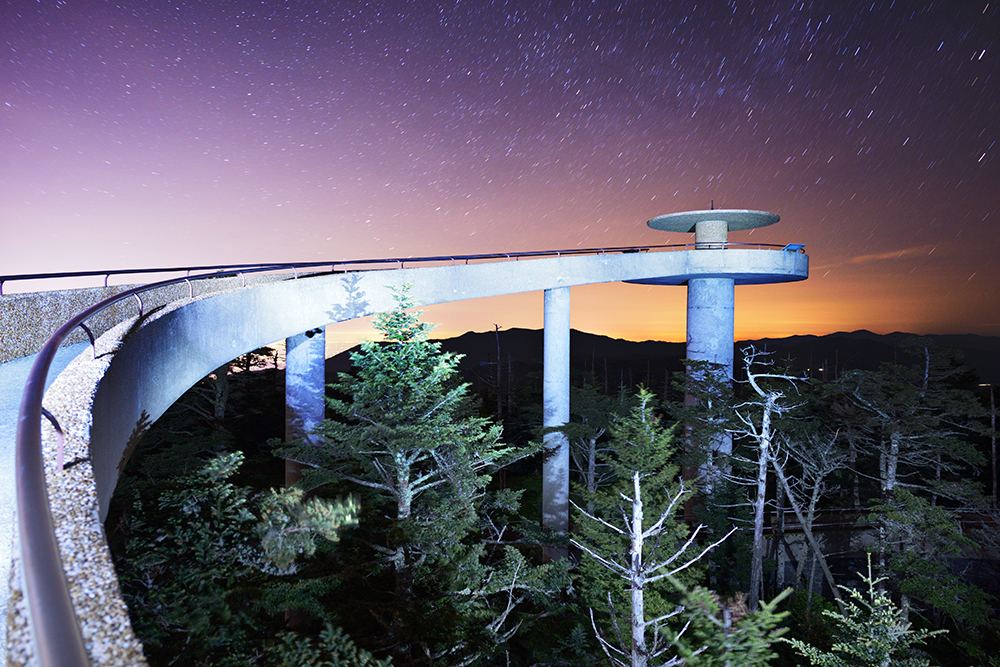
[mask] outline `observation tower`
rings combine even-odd
[[[664,231],[696,234],[694,250],[685,253],[689,258],[689,271],[680,279],[676,276],[627,281],[639,284],[687,285],[686,358],[716,364],[730,381],[733,375],[734,323],[735,286],[799,281],[808,277],[808,262],[795,261],[805,247],[801,244],[789,244],[783,247],[762,248],[759,244],[729,244],[728,232],[769,226],[779,222],[779,215],[764,211],[729,209],[715,209],[661,215],[646,222],[650,228]],[[775,250],[787,251],[789,262],[774,262]]]

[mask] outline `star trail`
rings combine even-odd
[[[783,220],[773,227],[730,235],[733,242],[804,243],[813,265],[805,283],[737,288],[737,337],[779,336],[851,330],[1000,334],[998,246],[1000,97],[998,79],[1000,4],[884,1],[636,2],[89,2],[12,0],[0,5],[2,96],[0,100],[0,274],[267,261],[308,261],[690,242],[689,236],[648,230],[644,222],[655,215],[710,207],[774,210]],[[681,340],[684,334],[684,289],[616,284],[573,289],[573,327],[623,338]],[[445,333],[542,324],[540,294],[432,308]]]

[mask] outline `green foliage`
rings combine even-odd
[[[255,438],[262,416],[276,418],[275,436],[283,426],[280,394],[263,399],[262,392],[281,388],[277,373],[219,370],[196,387],[140,442],[146,423],[136,425],[137,454],[116,490],[129,507],[119,522],[114,509],[108,527],[123,591],[152,665],[390,665],[468,665],[606,665],[586,609],[592,606],[604,639],[613,637],[608,591],[627,642],[629,583],[584,554],[570,589],[567,558],[539,566],[541,530],[522,518],[523,493],[490,481],[491,472],[538,449],[503,445],[499,427],[482,418],[458,377],[458,359],[426,339],[430,327],[409,311],[405,289],[395,310],[375,319],[383,340],[364,342],[351,374],[339,376],[319,447],[297,442],[281,451],[312,466],[300,488],[266,492],[280,482],[280,468]],[[979,502],[969,471],[983,460],[966,434],[973,413],[944,356],[920,349],[917,364],[848,375],[825,395],[803,386],[804,400],[816,397],[803,421],[776,425],[795,444],[837,428],[839,446],[847,444],[852,463],[830,474],[831,489],[871,510],[866,519],[882,529],[885,583],[928,623],[948,624],[952,641],[934,640],[934,656],[945,665],[989,664],[997,641],[990,597],[965,581],[952,564],[972,544],[957,521],[957,509]],[[801,591],[781,602],[790,615],[778,611],[780,596],[751,615],[740,595],[723,596],[746,586],[750,533],[742,530],[683,573],[645,583],[646,619],[673,614],[658,630],[663,656],[693,667],[770,666],[777,647],[815,665],[928,665],[916,648],[934,633],[915,631],[869,574],[865,596],[852,591],[846,616]],[[683,391],[698,400],[674,409],[684,431],[664,427],[650,392],[610,398],[587,387],[573,392],[573,424],[566,426],[583,483],[574,486],[574,501],[601,520],[617,525],[633,494],[633,473],[639,472],[647,527],[678,498],[680,464],[740,474],[740,441],[734,459],[713,460],[707,455],[731,417],[732,394],[707,365],[694,364]],[[689,504],[714,538],[746,520],[746,488],[718,474],[701,498]],[[576,514],[580,542],[611,560],[628,560],[628,537]],[[678,514],[668,513],[659,535],[645,544],[668,556],[691,535]],[[812,491],[803,452],[795,451],[785,470]],[[502,483],[537,490],[538,476],[510,469]],[[260,366],[260,355],[239,361],[245,371]],[[815,501],[820,511],[830,508],[834,494]],[[231,450],[238,444],[249,458],[246,465]],[[774,643],[787,626],[789,639]],[[852,467],[875,477],[853,476]]]
[[[237,452],[212,458],[200,471],[176,479],[155,498],[153,507],[146,513],[143,501],[138,499],[129,520],[124,559],[117,563],[121,585],[132,615],[133,625],[145,644],[147,655],[197,655],[220,660],[219,664],[237,664],[246,657],[254,629],[252,602],[243,597],[246,584],[260,576],[249,564],[258,557],[250,540],[256,520],[248,504],[248,493],[228,482],[243,458]]]
[[[273,491],[263,499],[260,505],[260,520],[255,529],[268,560],[281,571],[290,572],[300,554],[312,556],[316,550],[315,536],[319,535],[331,542],[338,542],[341,529],[357,524],[358,500],[352,496],[342,502],[333,502],[319,498],[304,499],[302,490],[295,488]]]
[[[716,622],[720,607],[703,588],[685,592],[685,586],[701,576],[695,564],[706,551],[695,545],[686,525],[677,519],[687,492],[683,489],[673,457],[673,429],[664,428],[655,414],[652,393],[640,388],[636,406],[628,416],[612,426],[611,454],[605,461],[618,480],[593,496],[594,513],[584,511],[580,531],[584,539],[573,542],[589,555],[579,566],[584,602],[590,607],[592,620],[601,647],[615,665],[742,664],[765,664],[773,656],[768,646],[781,615],[774,612],[773,605],[747,619],[734,629],[729,617]],[[630,638],[621,629],[629,628]]]
[[[687,592],[684,598],[684,605],[687,611],[683,618],[689,623],[684,633],[674,639],[679,654],[689,667],[765,667],[777,656],[771,646],[787,631],[781,625],[788,613],[778,608],[791,592],[788,588],[769,602],[762,602],[757,612],[749,612],[742,594],[723,600],[711,591],[698,587]]]
[[[288,633],[283,634],[279,643],[268,651],[275,662],[276,667],[391,667],[391,659],[378,660],[366,651],[357,647],[354,643],[342,630],[327,623],[317,638]]]
[[[605,440],[613,425],[627,415],[635,406],[634,397],[627,395],[623,388],[616,397],[599,392],[591,383],[587,382],[579,387],[571,387],[570,401],[571,411],[570,415],[571,421],[558,429],[566,435],[571,445],[570,453],[576,478],[573,484],[580,494],[588,498],[587,510],[593,512],[592,495],[601,486],[614,479],[614,474],[609,468],[605,459],[609,449]]]
[[[884,528],[888,569],[898,582],[900,592],[950,616],[959,627],[983,627],[989,622],[990,603],[994,598],[953,572],[947,560],[961,555],[963,547],[975,547],[975,542],[964,535],[956,515],[948,509],[931,503],[906,489],[896,488],[887,502],[874,505],[869,520],[879,522]]]
[[[834,625],[830,612],[834,612],[836,608],[835,604],[818,595],[811,595],[809,591],[804,589],[796,589],[785,602],[784,607],[788,614],[785,619],[785,625],[788,630],[788,637],[798,639],[809,645],[823,649],[828,649],[832,645]]]
[[[547,619],[544,635],[540,637],[539,645],[532,647],[531,655],[533,659],[529,664],[550,667],[595,667],[606,662],[593,640],[592,630],[588,619],[586,627],[581,622],[573,621],[566,625],[556,625]]]
[[[672,462],[675,451],[673,443],[674,429],[664,427],[655,412],[656,401],[651,392],[643,388],[638,393],[636,405],[626,417],[610,427],[609,451],[600,454],[601,463],[613,472],[615,481],[585,499],[594,509],[593,516],[597,521],[584,518],[577,521],[583,543],[595,552],[620,562],[627,562],[630,544],[628,535],[612,531],[600,523],[601,519],[617,525],[622,523],[623,514],[631,515],[631,501],[623,500],[633,496],[633,474],[638,471],[641,482],[643,514],[653,522],[671,505],[671,501],[681,492],[679,468]],[[584,558],[578,566],[583,602],[601,618],[608,620],[608,593],[617,609],[629,609],[629,583],[594,559]],[[667,613],[675,607],[674,588],[666,579],[645,588],[646,606],[651,618]],[[655,541],[662,553],[674,553],[688,535],[687,525],[668,517]]]
[[[311,490],[350,490],[363,494],[365,539],[352,539],[344,558],[343,569],[364,577],[364,600],[355,608],[378,622],[352,628],[353,635],[368,646],[391,650],[397,664],[460,664],[489,659],[527,619],[523,609],[542,606],[569,583],[566,563],[532,566],[518,550],[504,544],[506,526],[516,518],[510,515],[521,504],[518,492],[487,490],[493,471],[538,449],[534,447],[509,447],[500,441],[501,427],[475,415],[466,384],[457,382],[458,355],[441,352],[439,344],[426,340],[429,326],[408,310],[412,304],[404,289],[396,293],[397,309],[375,318],[374,327],[383,335],[383,342],[365,341],[353,358],[352,374],[343,374],[332,386],[338,398],[327,399],[333,418],[321,422],[315,438],[282,448],[280,454],[308,464],[301,484]]]
[[[907,346],[914,360],[913,364],[883,364],[878,371],[852,371],[845,374],[837,384],[838,393],[833,397],[844,404],[842,414],[850,416],[853,423],[847,425],[858,447],[877,455],[882,491],[890,493],[898,486],[966,503],[979,493],[968,476],[971,469],[986,462],[969,437],[975,428],[974,419],[984,413],[972,393],[956,383],[963,377],[963,369],[953,354],[935,349],[927,342],[917,339]]]
[[[823,667],[930,667],[930,661],[919,654],[915,647],[923,643],[926,639],[943,631],[916,630],[911,627],[904,611],[895,606],[887,594],[876,587],[883,579],[872,579],[869,558],[869,574],[862,579],[867,587],[866,595],[854,589],[841,588],[850,596],[846,603],[846,616],[832,611],[823,612],[837,623],[835,642],[830,651],[821,650],[798,639],[786,640],[814,665]]]
[[[119,578],[137,633],[142,637],[148,656],[181,656],[191,661],[210,660],[219,665],[244,664],[260,652],[261,616],[268,616],[256,592],[268,582],[267,573],[276,574],[271,562],[288,571],[298,553],[315,551],[314,533],[334,538],[340,526],[353,520],[354,506],[322,501],[308,503],[300,513],[286,513],[283,508],[287,495],[274,493],[262,500],[262,519],[248,488],[235,486],[230,480],[244,461],[241,452],[216,455],[195,472],[170,479],[161,490],[149,489],[151,499],[138,497],[126,517],[125,555],[117,560]]]
[[[753,530],[740,530],[731,535],[725,542],[706,554],[698,565],[705,574],[707,585],[721,593],[748,590],[750,577],[750,559],[745,556],[751,552],[753,539]],[[694,513],[698,522],[705,526],[708,535],[723,535],[735,525],[752,525],[752,512],[747,500],[746,487],[732,480],[723,478],[712,486],[711,492],[699,495],[694,505]]]
[[[441,645],[439,649],[448,651],[450,655],[444,664],[460,664],[468,660],[473,664],[486,664],[488,660],[503,655],[509,640],[525,625],[529,625],[539,620],[530,610],[546,611],[552,606],[551,599],[560,595],[569,585],[566,560],[562,560],[533,566],[520,550],[512,546],[503,547],[502,553],[489,554],[480,542],[463,564],[439,570],[453,578],[447,584],[448,603],[440,608],[457,614],[456,632],[448,645]]]
[[[490,472],[526,453],[500,444],[501,427],[473,415],[466,384],[455,382],[460,356],[441,352],[439,344],[425,340],[429,326],[405,310],[411,304],[404,292],[397,295],[398,309],[375,318],[375,327],[384,335],[386,342],[365,341],[360,352],[353,355],[353,374],[342,374],[333,387],[342,398],[327,399],[335,418],[324,421],[316,431],[322,441],[318,444],[304,442],[281,449],[281,454],[313,466],[304,473],[304,486],[311,488],[344,480],[373,491],[396,523],[397,539],[387,539],[384,547],[394,551],[405,543],[411,560],[431,556],[442,549],[440,523],[465,526],[457,532],[468,532],[475,523],[474,503],[482,498]]]
[[[694,467],[708,466],[717,467],[728,465],[728,461],[716,461],[713,450],[720,437],[735,426],[736,420],[734,413],[734,393],[728,370],[718,364],[699,360],[683,359],[686,369],[674,383],[674,388],[685,400],[669,405],[670,414],[683,428],[686,446],[682,461],[684,465]]]
[[[975,480],[977,467],[986,461],[972,437],[978,428],[977,418],[984,414],[970,390],[969,376],[954,353],[936,349],[927,340],[915,339],[900,347],[900,363],[882,364],[877,371],[848,371],[825,392],[825,415],[849,448],[845,454],[852,470],[854,506],[870,508],[865,519],[875,527],[878,572],[894,595],[899,595],[904,606],[922,612],[939,625],[952,622],[957,628],[985,628],[990,620],[992,598],[956,571],[955,562],[967,548],[983,548],[970,540],[961,527],[960,513],[982,512],[986,504]]]

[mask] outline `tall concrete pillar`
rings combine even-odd
[[[720,365],[724,368],[727,379],[731,380],[733,375],[734,320],[735,296],[735,281],[731,278],[716,278],[693,278],[688,281],[687,302],[687,343],[686,354],[689,359],[709,362]]]
[[[710,277],[693,277],[688,280],[687,305],[687,358],[717,365],[720,380],[733,381],[733,363],[735,292],[736,279],[723,274]],[[729,248],[728,235],[730,231],[751,229],[775,224],[780,219],[777,214],[750,210],[712,210],[662,215],[648,221],[648,227],[660,230],[695,234],[695,252],[706,251],[726,252]],[[732,452],[731,435],[724,433],[716,437],[710,446],[715,452],[728,455]]]
[[[733,377],[735,281],[731,278],[698,278],[689,280],[687,295],[687,340],[686,355],[688,359],[716,364],[719,378],[731,382]],[[728,433],[720,433],[711,441],[712,452],[726,456],[732,455],[732,436]],[[702,475],[707,481],[714,475],[710,469],[702,470]]]
[[[285,418],[285,441],[307,437],[310,431],[324,418],[325,402],[325,328],[316,328],[286,339],[285,398],[286,403]],[[301,463],[285,460],[285,485],[290,486],[301,478]]]
[[[544,290],[543,427],[548,428],[561,426],[569,421],[570,335],[570,287]],[[546,455],[543,465],[543,496],[542,519],[543,527],[556,532],[567,532],[569,525],[569,444],[566,434],[555,432],[543,436]]]

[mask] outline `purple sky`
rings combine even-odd
[[[778,226],[731,234],[731,241],[805,242],[813,267],[806,283],[737,289],[737,337],[778,336],[856,330],[999,334],[1000,110],[1000,2],[956,2],[552,2],[128,2],[9,0],[0,4],[0,156],[0,274],[244,262],[309,261],[689,242],[690,236],[649,230],[644,221],[659,214],[710,207],[766,209],[782,215]],[[626,338],[680,340],[684,330],[684,288],[618,285],[573,289],[573,327]],[[432,308],[427,319],[443,323],[442,334],[542,324],[540,294]]]

